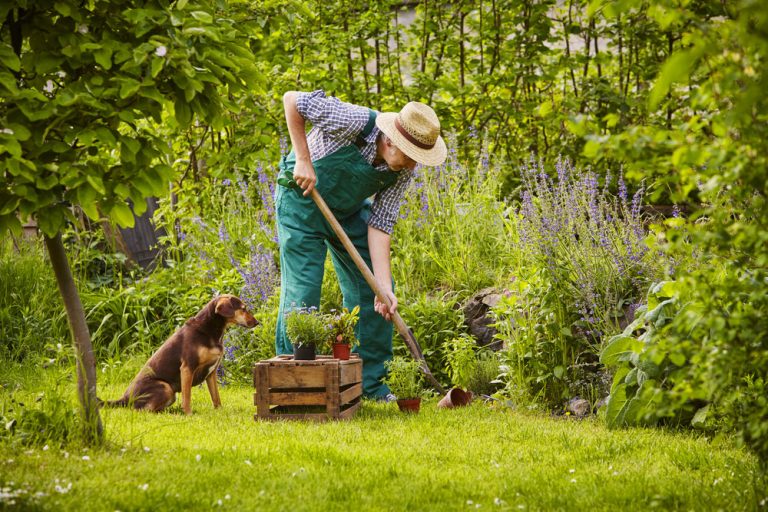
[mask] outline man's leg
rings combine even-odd
[[[388,387],[380,381],[386,374],[384,362],[392,359],[392,346],[393,326],[374,310],[374,299],[375,295],[339,240],[334,239],[328,244],[344,298],[344,306],[350,310],[360,304],[359,321],[355,331],[360,343],[357,351],[363,360],[363,395],[370,398],[383,398],[390,392]],[[367,240],[367,223],[361,218],[355,216],[344,220],[342,225],[365,262],[372,269]]]
[[[280,301],[276,332],[276,354],[291,354],[293,349],[285,330],[285,314],[296,308],[315,306],[319,308],[325,260],[327,251],[321,234],[312,230],[307,220],[282,204],[278,212],[278,235],[280,242],[280,260],[281,280]]]

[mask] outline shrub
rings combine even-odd
[[[620,323],[628,321],[639,304],[649,281],[664,274],[663,259],[657,254],[650,252],[644,242],[646,234],[640,214],[642,188],[629,200],[621,176],[618,183],[618,198],[609,193],[610,175],[600,190],[595,174],[574,169],[565,160],[556,163],[557,179],[550,177],[541,164],[532,163],[522,170],[524,187],[517,231],[527,264],[509,286],[510,292],[494,309],[498,334],[507,348],[503,373],[507,393],[521,400],[540,400],[546,405],[556,407],[571,395],[592,396],[599,393],[598,356],[605,339],[620,330]]]
[[[401,304],[408,304],[398,309],[404,321],[412,330],[415,338],[419,344],[429,367],[436,379],[442,382],[449,382],[450,378],[444,359],[443,345],[450,340],[467,332],[462,311],[455,306],[455,302],[448,295],[441,297],[434,297],[424,294],[406,302],[401,299]],[[394,349],[395,355],[405,356],[409,354],[408,350],[400,336],[396,336]]]

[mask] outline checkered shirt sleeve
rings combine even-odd
[[[310,93],[302,92],[297,94],[297,110],[304,119],[312,124],[307,140],[311,158],[316,160],[332,153],[345,146],[353,144],[368,122],[368,108],[343,102],[334,97],[327,97],[324,91],[318,90]],[[378,192],[374,199],[368,225],[391,235],[393,231],[405,193],[412,179],[412,172],[403,169],[394,184]],[[371,164],[376,156],[376,142],[379,132],[379,128],[375,127],[365,140],[365,144],[361,150],[361,155]],[[375,167],[378,172],[392,172],[385,163]]]

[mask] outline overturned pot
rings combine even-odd
[[[446,393],[446,394],[438,403],[438,408],[454,408],[468,405],[472,401],[474,396],[471,391],[466,391],[460,388],[453,388]]]

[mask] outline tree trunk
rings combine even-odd
[[[98,400],[96,394],[96,375],[95,362],[90,335],[88,329],[83,308],[75,284],[65,252],[60,233],[53,238],[45,237],[45,242],[67,314],[75,347],[78,385],[78,397],[81,407],[81,415],[83,422],[85,441],[91,444],[103,441],[103,426],[99,415]]]

